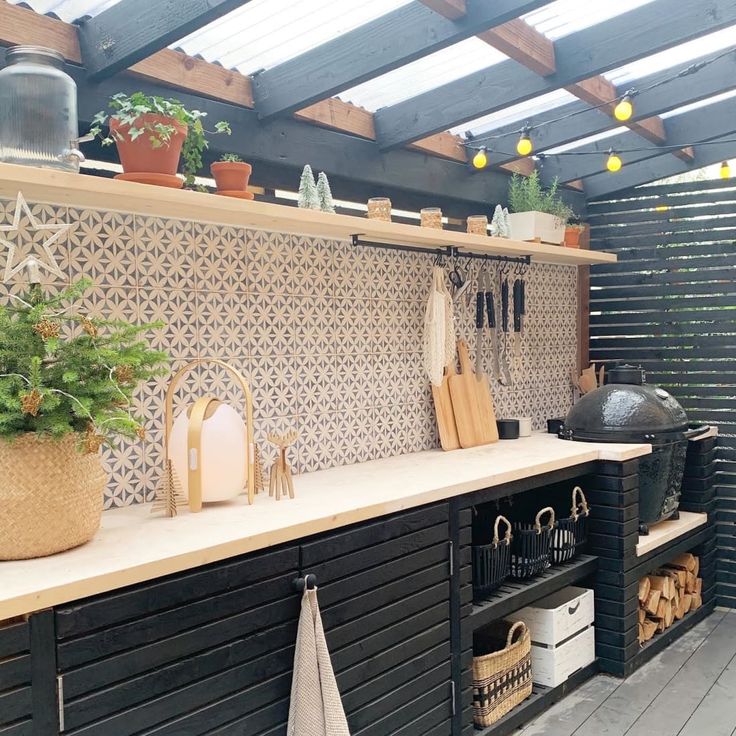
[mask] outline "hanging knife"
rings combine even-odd
[[[518,364],[521,355],[520,336],[522,321],[522,312],[521,279],[515,279],[513,286],[513,328],[514,332],[513,339],[513,345],[514,361]]]
[[[508,278],[504,277],[501,283],[501,324],[504,337],[503,353],[501,364],[501,371],[497,379],[504,385],[511,385],[511,380],[508,357],[508,337],[509,323],[508,319],[509,299],[509,291]]]
[[[498,338],[496,326],[496,321],[494,297],[490,282],[486,282],[485,300],[488,324],[491,332],[492,355],[493,361],[493,373],[497,380],[501,381],[501,374],[499,356],[499,351]]]
[[[484,300],[484,295],[479,281],[478,290],[476,294],[476,333],[475,356],[475,373],[478,377],[482,372],[482,338],[484,314],[483,304]]]

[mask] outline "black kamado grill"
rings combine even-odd
[[[652,454],[639,459],[639,501],[640,533],[647,534],[649,525],[664,519],[677,517],[688,440],[709,431],[708,425],[688,429],[687,415],[681,405],[664,389],[646,384],[645,373],[639,366],[623,365],[609,371],[606,384],[586,394],[571,408],[559,433],[562,439],[576,441],[622,443],[650,443],[653,448]]]

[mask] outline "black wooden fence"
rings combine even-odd
[[[620,262],[591,268],[590,360],[603,362],[628,361],[646,368],[649,381],[670,389],[685,408],[692,423],[705,422],[719,426],[716,456],[716,515],[719,555],[717,586],[719,604],[736,607],[736,183],[718,180],[641,187],[617,194],[614,200],[590,202],[588,208],[591,231],[591,249],[615,251]]]

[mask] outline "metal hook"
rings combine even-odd
[[[317,579],[315,574],[308,574],[303,577],[295,578],[293,582],[295,588],[298,592],[303,593],[305,589],[310,590],[314,590],[317,585]]]

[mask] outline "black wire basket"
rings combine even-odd
[[[472,545],[473,595],[475,600],[481,599],[497,589],[509,575],[510,569],[510,554],[512,537],[510,521],[500,514],[495,520],[492,543],[484,545]],[[499,535],[499,523],[504,523],[507,527],[502,539]]]
[[[570,561],[580,552],[587,541],[590,509],[584,494],[580,486],[575,486],[572,492],[571,516],[559,520],[552,536],[551,555],[551,564],[560,564]]]
[[[545,507],[537,513],[534,523],[514,522],[513,527],[513,537],[511,547],[511,557],[510,576],[517,579],[529,579],[541,573],[550,566],[550,554],[552,539],[555,527],[555,513],[551,507]],[[544,526],[541,521],[544,515],[548,515],[549,521]]]

